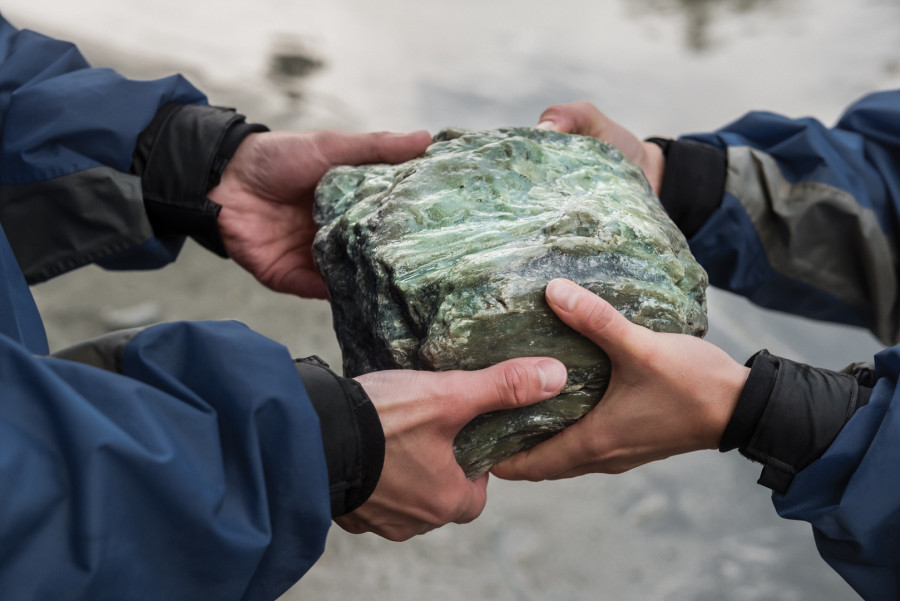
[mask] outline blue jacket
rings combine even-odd
[[[667,166],[660,200],[689,238],[692,251],[709,272],[711,284],[743,295],[761,305],[810,317],[867,327],[888,345],[900,342],[900,249],[896,242],[900,229],[900,90],[870,94],[849,107],[833,128],[812,119],[797,119],[756,111],[713,133],[686,136],[673,142],[658,141],[666,150]],[[723,451],[738,446],[745,455],[765,464],[760,482],[774,489],[773,504],[782,517],[811,522],[820,554],[867,600],[900,600],[900,403],[897,399],[900,373],[900,346],[893,346],[876,355],[873,366],[857,366],[846,374],[826,372],[761,353],[751,361],[751,376],[723,442]]]
[[[334,412],[320,412],[303,371],[282,347],[234,323],[166,324],[90,342],[52,357],[27,282],[36,282],[93,261],[110,268],[151,268],[173,261],[186,234],[221,252],[208,224],[216,209],[201,198],[215,178],[215,169],[245,130],[234,114],[205,107],[205,97],[179,77],[140,83],[88,66],[73,46],[14,28],[0,17],[0,466],[0,590],[4,599],[271,599],[279,595],[308,569],[321,552],[331,516],[360,502],[338,498],[343,486],[328,445],[345,451],[349,442],[334,433]],[[853,106],[835,127],[756,112],[717,132],[680,139],[670,149],[663,200],[716,285],[744,294],[764,306],[869,327],[888,344],[900,338],[895,236],[900,205],[900,92],[871,95]],[[866,599],[900,599],[899,487],[889,470],[899,463],[898,419],[894,410],[900,354],[895,346],[876,356],[874,373],[813,377],[781,360],[757,360],[753,367],[770,366],[771,390],[744,404],[759,410],[735,437],[740,447],[774,474],[775,504],[781,516],[811,521],[821,553]],[[779,443],[794,439],[791,420],[775,420],[797,397],[827,435],[799,455]],[[804,397],[782,380],[835,394]],[[800,381],[777,375],[805,373]]]
[[[130,81],[109,70],[91,68],[72,45],[15,28],[0,16],[0,392],[0,598],[12,600],[55,599],[275,599],[299,578],[320,556],[333,514],[351,509],[363,499],[344,503],[347,490],[328,451],[328,440],[344,454],[355,442],[329,436],[328,420],[350,420],[330,431],[342,434],[357,427],[352,415],[332,403],[328,419],[319,420],[316,402],[303,384],[314,371],[325,403],[342,394],[337,378],[313,362],[294,362],[285,348],[234,322],[164,324],[94,340],[51,357],[42,323],[27,285],[90,262],[126,269],[158,267],[174,259],[187,233],[214,247],[215,208],[203,196],[244,134],[251,130],[233,111],[207,107],[205,97],[180,76],[145,82]],[[172,168],[185,171],[175,187]],[[344,470],[359,479],[359,464]]]

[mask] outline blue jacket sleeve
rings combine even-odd
[[[888,345],[900,341],[900,293],[897,252],[894,241],[900,229],[900,90],[872,94],[851,105],[833,128],[812,119],[795,119],[756,111],[714,133],[690,135],[680,142],[717,149],[728,159],[724,178],[719,173],[682,175],[680,179],[720,179],[719,189],[709,188],[701,195],[712,200],[686,198],[697,186],[689,186],[673,204],[692,205],[706,214],[693,218],[700,228],[689,232],[691,249],[709,273],[711,284],[743,295],[763,306],[821,319],[866,327]]]
[[[822,456],[796,475],[786,493],[773,495],[774,506],[782,517],[811,522],[819,553],[866,600],[900,599],[900,482],[895,475],[900,462],[900,426],[898,380],[900,376],[900,348],[894,347],[878,354],[875,359],[877,383],[867,404],[855,413]]]
[[[0,15],[0,221],[27,281],[35,283],[91,262],[115,269],[142,269],[160,267],[175,258],[187,234],[214,251],[225,256],[216,221],[219,207],[204,197],[244,137],[265,127],[247,124],[233,110],[207,106],[205,96],[179,75],[153,81],[132,81],[109,69],[92,68],[72,44],[14,27]]]
[[[0,377],[3,383],[0,418],[0,589],[8,599],[275,599],[297,580],[321,554],[331,518],[328,475],[317,417],[286,349],[236,323],[177,323],[151,327],[129,338],[116,355],[117,373],[65,359],[34,356],[10,338],[0,334]]]
[[[900,208],[900,90],[872,94],[851,105],[833,128],[812,119],[793,119],[769,113],[754,112],[714,133],[691,135],[666,145],[667,166],[660,198],[689,239],[693,253],[709,272],[712,284],[742,294],[760,305],[812,317],[867,327],[888,344],[900,340],[900,306],[896,241]],[[860,380],[760,354],[725,437],[750,457],[766,464],[760,482],[777,490],[772,499],[781,516],[811,522],[820,554],[866,599],[900,599],[900,489],[892,472],[900,462],[900,422],[895,415],[900,358],[900,347],[891,347],[876,356],[874,375]],[[758,391],[750,390],[755,372]],[[758,376],[767,365],[771,375]]]

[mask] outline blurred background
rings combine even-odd
[[[95,65],[112,67],[133,78],[152,78],[180,71],[209,95],[212,103],[231,106],[274,129],[431,130],[453,125],[471,129],[533,124],[548,105],[586,99],[642,137],[711,130],[758,108],[833,123],[845,106],[866,92],[900,85],[900,3],[896,0],[555,0],[460,0],[428,3],[411,0],[328,0],[107,1],[3,0],[2,13],[16,25],[74,41]],[[846,600],[858,597],[817,555],[809,526],[777,518],[766,490],[755,484],[760,469],[734,453],[707,452],[669,459],[619,476],[596,475],[558,483],[491,483],[486,513],[471,525],[447,527],[403,544],[333,530],[324,557],[282,600],[340,600],[363,596],[371,600],[490,599],[498,601],[569,600]],[[178,263],[158,272],[123,275],[89,267],[33,288],[54,350],[108,330],[165,320],[235,318],[288,346],[295,356],[317,354],[338,368],[341,354],[331,329],[329,305],[270,293],[234,265],[188,243]],[[723,291],[709,291],[710,339],[742,362],[759,348],[830,369],[869,358],[881,347],[867,332],[765,312]]]

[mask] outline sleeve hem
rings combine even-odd
[[[751,370],[732,417],[728,424],[720,442],[719,451],[724,452],[746,446],[750,439],[757,425],[771,394],[777,372],[775,364],[765,360],[756,362],[757,357],[769,357],[767,350],[762,350],[749,359],[745,364]]]
[[[365,502],[375,489],[382,470],[385,451],[384,434],[375,408],[361,386],[354,380],[341,377],[333,373],[320,358],[313,356],[308,358],[295,360],[295,366],[319,419],[329,476],[332,516],[337,517],[353,511]]]
[[[217,219],[221,207],[206,197],[207,192],[217,184],[225,167],[243,140],[252,133],[267,131],[266,126],[245,123],[245,117],[231,109],[207,106],[169,103],[163,106],[138,139],[132,162],[132,172],[140,176],[145,208],[155,235],[162,237],[173,236],[190,236],[206,248],[223,257],[228,257],[218,227]]]
[[[646,141],[655,143],[661,147],[666,158],[666,164],[659,196],[664,208],[681,231],[689,238],[697,232],[719,206],[724,193],[727,170],[727,155],[724,150],[712,145],[684,139],[674,140],[659,138],[651,138]]]
[[[816,368],[774,356],[765,351],[759,351],[748,363],[751,367],[751,373],[732,420],[726,429],[720,449],[724,451],[737,447],[746,458],[765,464],[758,483],[780,493],[785,493],[796,474],[822,455],[857,409],[867,401],[871,389],[861,386],[852,375]]]

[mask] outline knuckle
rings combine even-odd
[[[438,527],[449,522],[455,521],[462,512],[463,508],[462,500],[456,495],[452,495],[448,494],[436,499],[433,509],[433,519],[430,521],[433,526]]]
[[[466,524],[471,522],[478,518],[481,514],[484,508],[477,508],[467,512],[461,512],[455,521],[455,523],[462,524]]]
[[[529,467],[524,469],[521,475],[526,481],[533,482],[539,482],[545,480],[546,476],[533,467]]]
[[[343,516],[335,519],[335,521],[342,529],[352,534],[360,534],[366,531],[360,524],[359,521],[351,516]]]
[[[574,110],[585,113],[594,113],[599,112],[596,108],[591,102],[583,100],[579,100],[567,105]]]
[[[503,365],[498,384],[500,388],[498,392],[499,400],[506,406],[512,408],[521,406],[527,403],[529,395],[530,379],[530,375],[525,367],[517,363],[510,363]]]
[[[396,527],[387,528],[380,533],[382,537],[393,542],[403,542],[408,540],[415,536],[415,533],[403,528]]]
[[[534,460],[532,453],[534,449],[528,449],[520,453],[507,461],[510,474],[514,475],[515,479],[532,482],[538,482],[546,479],[546,470],[539,461]]]
[[[603,114],[597,109],[595,105],[587,101],[582,100],[571,103],[568,107],[570,111],[575,114],[586,123],[592,123],[603,118]]]
[[[555,104],[548,107],[543,111],[542,116],[545,117],[556,115],[562,112],[566,111],[568,105],[559,104]]]
[[[441,494],[436,495],[429,509],[429,515],[426,521],[432,529],[441,527],[449,523],[466,523],[474,519],[481,511],[477,503],[470,503],[470,490],[468,486],[457,486],[446,487]]]

